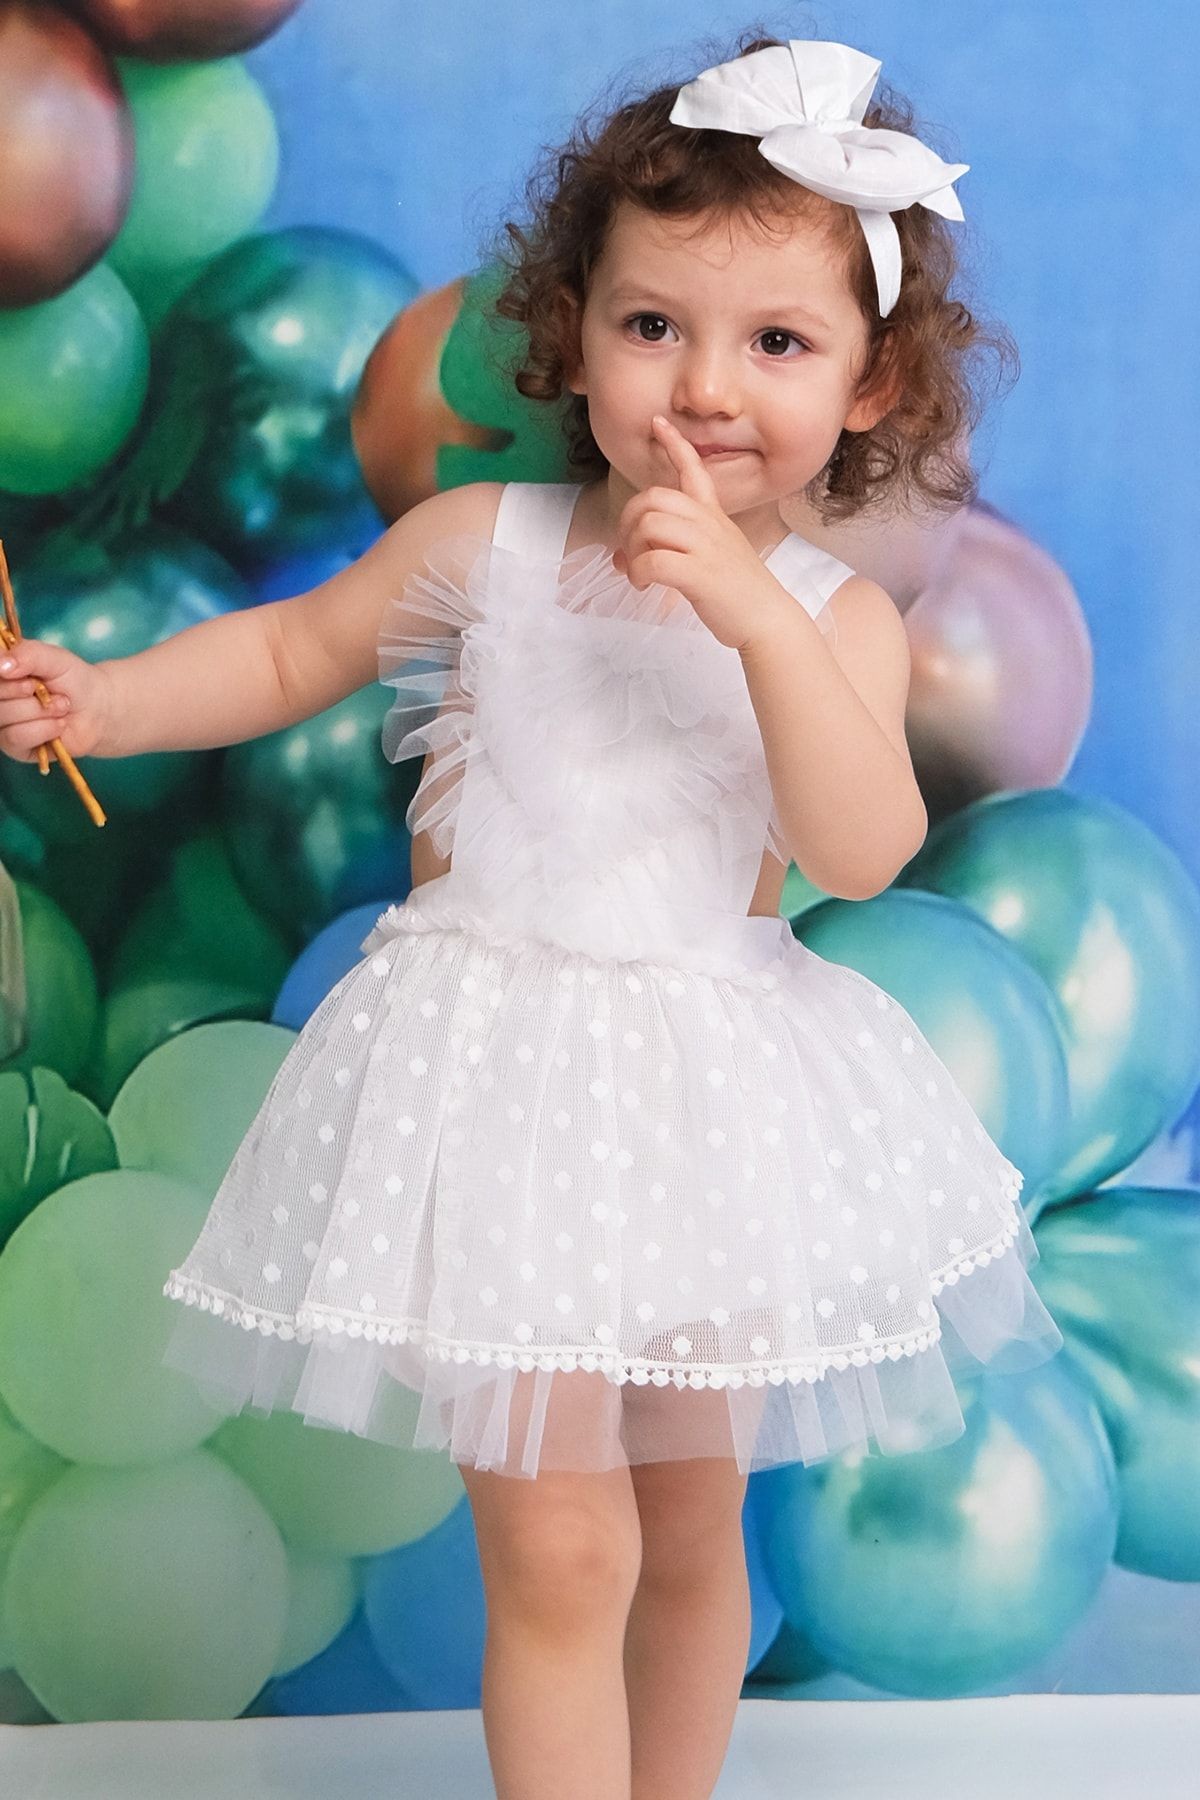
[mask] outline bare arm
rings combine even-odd
[[[905,739],[904,722],[911,661],[904,622],[889,594],[864,576],[845,581],[831,600],[837,623],[837,653],[831,652],[815,623],[790,595],[742,656],[748,686],[760,727],[783,835],[800,870],[827,893],[844,898],[866,898],[883,890],[919,848],[927,831],[927,817]]]
[[[110,730],[93,754],[118,757],[152,751],[214,748],[264,736],[311,717],[378,679],[378,636],[385,606],[422,567],[423,554],[436,539],[459,532],[491,533],[500,489],[497,483],[472,483],[431,496],[405,513],[353,564],[303,594],[206,619],[143,651],[103,664],[112,684]]]

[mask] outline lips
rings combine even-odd
[[[740,454],[744,452],[743,446],[699,445],[693,446],[702,457],[725,455]]]

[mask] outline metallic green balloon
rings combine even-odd
[[[1025,1176],[1022,1200],[1028,1207],[1046,1171],[1054,1167],[1065,1124],[1067,1096],[1063,1049],[1052,1000],[1042,980],[1023,957],[965,906],[937,895],[893,887],[864,902],[833,899],[805,911],[792,926],[801,943],[826,959],[852,967],[890,994],[912,1017],[967,1096],[988,1133]]]
[[[86,944],[60,906],[34,886],[18,878],[16,884],[20,905],[27,988],[26,1041],[22,1049],[3,1064],[4,1069],[29,1072],[38,1064],[54,1069],[70,1086],[76,1086],[87,1061],[98,1018],[99,996],[95,966]]]
[[[1112,1450],[1095,1401],[1055,1360],[1022,1376],[986,1377],[962,1385],[965,1434],[936,1450],[892,1456],[842,1456],[810,1469],[794,1464],[754,1477],[764,1559],[787,1618],[836,1668],[862,1682],[907,1696],[937,1698],[967,1694],[1000,1683],[1054,1647],[1088,1610],[1108,1569],[1117,1533],[1118,1506]]]
[[[298,949],[341,912],[384,894],[406,892],[409,875],[409,837],[403,818],[406,791],[380,750],[380,732],[391,695],[379,683],[359,690],[334,707],[281,732],[229,748],[223,766],[223,821],[227,846],[238,877],[254,905],[288,932]]]
[[[149,342],[145,324],[129,291],[112,268],[102,261],[60,295],[35,305],[0,312],[0,487],[22,495],[50,495],[96,476],[123,446],[140,414],[146,393],[149,368]]]
[[[279,169],[279,144],[274,115],[263,91],[239,58],[162,65],[129,57],[118,59],[118,70],[133,119],[138,174],[125,221],[106,255],[150,321],[156,321],[169,303],[174,278],[179,270],[192,272],[246,234],[258,223],[274,192]]]
[[[951,896],[980,914],[1037,968],[1055,998],[1066,1051],[1071,1106],[1056,1165],[1045,1185],[1046,1199],[1058,1199],[1093,1188],[1125,1167],[1179,1114],[1200,1081],[1200,892],[1178,856],[1135,816],[1109,801],[1049,789],[990,796],[963,809],[934,830],[904,873],[904,883]]]
[[[86,1096],[73,1090],[51,1068],[39,1067],[23,1073],[9,1068],[0,1072],[0,1247],[41,1200],[61,1186],[86,1175],[117,1166],[117,1155],[109,1125],[97,1107]]]
[[[1064,1332],[1067,1356],[1096,1399],[1115,1449],[1120,1497],[1120,1530],[1115,1559],[1126,1568],[1165,1580],[1200,1581],[1200,1196],[1194,1191],[1115,1186],[1046,1214],[1038,1229],[1042,1259],[1038,1289]]]
[[[244,606],[249,592],[233,568],[205,545],[172,529],[152,526],[109,547],[81,539],[72,531],[44,539],[20,578],[19,599],[24,634],[62,645],[93,662],[131,655],[197,622]],[[198,804],[205,780],[206,756],[182,751],[90,760],[86,773],[113,822],[145,818],[169,804],[174,827]],[[59,770],[41,778],[35,767],[4,758],[0,764],[0,793],[48,843],[94,843],[98,830]]]

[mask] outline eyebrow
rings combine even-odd
[[[788,302],[777,305],[757,304],[754,310],[758,316],[779,319],[786,317],[806,320],[820,328],[831,332],[833,326],[820,315],[794,302]],[[609,295],[611,301],[642,299],[669,309],[675,304],[662,296],[631,283],[625,283],[614,288]]]

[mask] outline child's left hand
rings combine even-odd
[[[657,581],[680,592],[722,644],[741,651],[768,628],[783,602],[795,604],[721,506],[714,483],[699,453],[665,418],[655,415],[652,427],[672,460],[679,479],[679,488],[653,486],[639,492],[624,507],[618,523],[619,547],[614,553],[614,564],[639,590]]]

